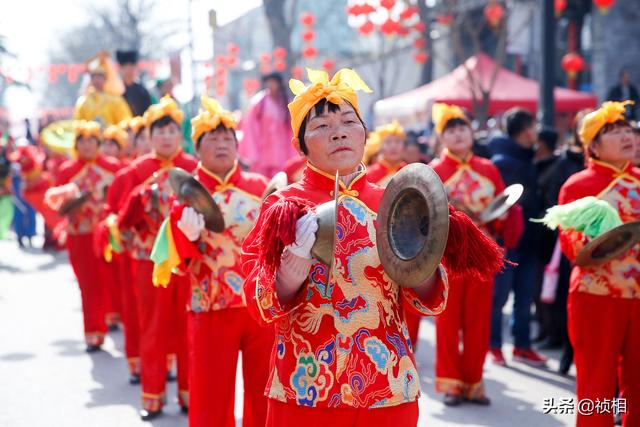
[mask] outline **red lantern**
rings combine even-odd
[[[298,66],[294,66],[293,68],[292,66],[291,73],[292,77],[296,79],[300,79],[302,78],[302,74],[303,72],[302,67]]]
[[[269,63],[271,60],[271,55],[268,53],[264,53],[260,55],[260,59],[261,63],[266,64],[264,63]]]
[[[497,28],[502,20],[504,13],[504,8],[494,0],[492,0],[484,9],[484,15],[488,22],[493,28]]]
[[[49,74],[48,79],[49,83],[53,83],[57,81],[57,71],[56,73],[57,68],[55,64],[50,64],[49,67]]]
[[[417,50],[421,50],[424,49],[426,44],[424,38],[420,37],[421,38],[416,38],[413,43],[414,48],[416,48]]]
[[[414,30],[420,33],[422,33],[426,30],[426,26],[423,22],[419,22],[414,25]]]
[[[567,4],[567,0],[554,0],[554,9],[556,16],[556,17],[560,17],[565,10],[566,10]]]
[[[584,59],[576,52],[569,52],[563,56],[561,61],[561,65],[563,69],[568,75],[570,79],[575,79],[577,73],[583,70],[585,65]]]
[[[233,55],[237,55],[237,54],[239,51],[239,47],[237,44],[233,43],[229,43],[227,46],[227,50],[229,54]]]
[[[215,61],[216,65],[220,66],[224,66],[226,63],[226,57],[225,57],[221,55],[215,58]]]
[[[389,36],[397,32],[399,26],[398,22],[393,20],[389,17],[380,27],[380,31],[384,34],[388,36]]]
[[[260,82],[258,80],[254,79],[244,79],[243,84],[244,88],[248,96],[252,95],[258,90],[260,86]]]
[[[312,30],[307,30],[302,32],[302,39],[306,42],[310,42],[314,40],[315,36],[315,32]]]
[[[281,59],[286,58],[287,54],[287,50],[285,48],[281,47],[278,47],[274,49],[273,53],[273,57],[279,59]]]
[[[439,24],[447,26],[451,24],[453,22],[454,18],[452,14],[446,14],[442,15],[438,15],[436,19],[436,20]]]
[[[260,67],[260,72],[263,74],[267,74],[271,72],[271,66],[268,64],[270,63],[262,63]]]
[[[380,0],[380,6],[388,10],[390,10],[395,6],[396,2],[395,0]]]
[[[224,75],[225,77],[227,73],[227,69],[223,67],[218,67],[220,68],[216,68],[215,73],[215,75],[219,77],[224,78]]]
[[[421,64],[425,63],[428,59],[428,55],[426,52],[422,51],[421,52],[417,52],[414,56],[414,60],[418,63]]]
[[[361,26],[360,26],[358,30],[362,35],[367,36],[371,34],[374,31],[375,27],[373,23],[369,21],[367,21]]]
[[[404,20],[406,20],[410,19],[416,14],[419,12],[418,8],[414,6],[409,6],[411,7],[408,7],[400,13],[400,18]]]
[[[300,22],[307,27],[309,27],[313,26],[315,22],[315,18],[314,15],[308,12],[303,12],[300,16]]]
[[[335,66],[335,62],[333,60],[329,59],[325,59],[322,64],[322,67],[324,70],[329,72],[333,70]]]
[[[232,68],[237,66],[238,62],[237,56],[234,55],[234,56],[229,57],[226,62],[229,67],[233,67]]]
[[[281,72],[287,69],[287,65],[286,61],[282,59],[279,59],[275,61],[274,65],[274,69],[277,71]]]
[[[376,12],[376,9],[370,4],[365,4],[360,7],[360,14],[365,15]]]
[[[610,7],[611,7],[615,4],[615,0],[593,0],[593,2],[598,8],[601,14],[607,14]]]
[[[397,31],[398,36],[404,37],[410,34],[410,29],[407,27],[400,25],[399,24]]]
[[[70,64],[68,68],[68,79],[69,83],[74,83],[78,80],[79,70],[78,64]]]
[[[317,50],[315,47],[311,46],[305,46],[307,47],[303,48],[302,53],[303,57],[308,58],[308,59],[313,58],[317,56]]]
[[[57,66],[57,70],[56,70],[58,74],[62,74],[66,73],[67,68],[66,64],[58,64]]]

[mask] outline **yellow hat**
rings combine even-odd
[[[161,98],[159,102],[150,106],[146,111],[144,115],[146,126],[149,127],[155,122],[163,117],[168,116],[178,124],[181,125],[184,114],[179,108],[174,99],[170,95],[166,95]]]
[[[140,116],[135,116],[129,120],[126,127],[132,131],[134,135],[137,135],[140,130],[141,129],[146,126],[146,122],[144,117]]]
[[[582,119],[579,134],[581,140],[585,145],[589,145],[595,138],[600,131],[605,125],[617,122],[625,119],[624,115],[626,105],[634,105],[633,101],[628,100],[623,102],[610,101],[604,102],[600,108],[588,114]]]
[[[194,142],[197,142],[200,137],[205,133],[213,130],[221,125],[228,129],[236,129],[237,124],[231,112],[224,110],[218,101],[203,94],[201,100],[202,109],[197,116],[191,119],[192,133],[191,137]]]
[[[103,141],[111,140],[115,141],[121,149],[126,147],[127,143],[127,134],[125,130],[119,125],[111,125],[106,128],[103,133]]]
[[[404,129],[402,128],[397,120],[394,120],[390,123],[377,127],[374,131],[369,133],[365,147],[365,150],[363,160],[365,164],[376,154],[381,150],[382,143],[387,136],[395,135],[405,140],[406,136]]]
[[[98,140],[101,140],[101,131],[100,124],[94,121],[76,120],[74,123],[75,134],[76,138],[83,137],[87,138],[94,137]]]
[[[466,115],[463,110],[459,107],[454,105],[450,105],[443,103],[435,103],[432,107],[432,120],[437,134],[440,135],[442,134],[446,125],[450,120],[455,119],[462,119],[468,123],[468,119]]]
[[[328,73],[324,71],[307,68],[307,72],[310,83],[307,87],[302,81],[295,79],[289,80],[289,86],[295,97],[288,105],[291,117],[291,122],[294,138],[297,138],[300,127],[305,118],[308,113],[320,100],[325,99],[334,104],[340,104],[345,100],[351,104],[359,117],[361,117],[356,90],[362,90],[368,93],[372,92],[371,90],[355,71],[350,69],[341,69],[329,81]]]
[[[102,50],[90,58],[85,63],[88,74],[101,74],[105,75],[104,91],[109,94],[114,95],[122,95],[125,90],[124,84],[117,73],[115,71],[110,59],[110,54],[106,51]]]

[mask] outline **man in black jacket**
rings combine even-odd
[[[620,71],[618,84],[612,87],[608,93],[607,100],[614,101],[620,101],[630,100],[634,101],[635,105],[629,105],[626,107],[625,118],[628,120],[636,120],[636,112],[640,99],[637,88],[631,83],[630,73],[624,69]]]
[[[121,69],[122,78],[125,85],[125,92],[123,96],[128,104],[134,116],[142,116],[146,110],[151,104],[151,98],[149,93],[145,87],[137,81],[138,75],[137,65],[138,61],[138,51],[116,51],[116,57]]]
[[[508,135],[496,137],[489,144],[493,154],[492,161],[498,168],[506,185],[521,183],[524,187],[524,192],[519,201],[525,221],[524,231],[516,249],[507,251],[507,258],[518,265],[508,266],[495,278],[490,347],[490,353],[494,363],[501,365],[506,365],[502,352],[502,310],[512,289],[514,293],[514,299],[512,331],[515,340],[513,354],[514,359],[531,365],[540,366],[545,364],[546,359],[531,349],[530,330],[531,307],[535,294],[538,265],[538,225],[529,221],[530,218],[539,218],[541,213],[541,203],[537,189],[537,171],[533,161],[535,145],[537,141],[537,133],[533,116],[522,109],[513,109],[505,113],[503,126]]]

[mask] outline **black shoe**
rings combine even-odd
[[[130,374],[129,378],[129,382],[131,385],[135,385],[140,384],[140,374]]]
[[[479,397],[471,398],[465,400],[470,403],[482,406],[488,406],[492,403],[491,402],[489,398],[485,396],[481,396]]]
[[[142,421],[150,421],[162,415],[162,411],[161,409],[156,411],[149,411],[142,409],[139,413]]]
[[[176,380],[176,375],[171,372],[167,372],[167,376],[166,378],[167,382],[175,382]]]
[[[447,393],[444,397],[443,402],[446,406],[454,407],[459,406],[462,402],[462,397],[459,395],[455,395]]]
[[[86,350],[84,350],[88,353],[93,353],[101,351],[102,349],[100,345],[87,345]]]
[[[183,414],[187,415],[189,410],[188,406],[180,406],[180,412]]]

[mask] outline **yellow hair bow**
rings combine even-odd
[[[127,144],[127,134],[125,130],[119,125],[111,125],[106,128],[103,133],[103,137],[104,141],[113,140],[121,147],[119,148],[125,148]]]
[[[99,123],[94,121],[76,120],[74,123],[75,134],[76,138],[83,137],[87,138],[94,137],[98,140],[102,139],[101,138],[101,128]]]
[[[372,157],[380,151],[384,139],[388,136],[395,135],[405,139],[406,135],[404,130],[397,120],[394,120],[390,123],[377,127],[374,131],[369,133],[363,158],[364,163],[367,164]]]
[[[202,95],[201,100],[202,108],[199,114],[195,117],[191,119],[192,131],[192,139],[195,143],[205,133],[213,130],[221,125],[228,129],[236,129],[237,124],[232,113],[224,109],[216,99],[211,98],[206,95]]]
[[[130,119],[127,124],[128,129],[129,129],[135,134],[137,134],[146,124],[144,117],[141,116],[137,116]]]
[[[622,102],[610,101],[604,102],[600,108],[586,115],[583,119],[580,126],[579,135],[582,141],[585,145],[589,145],[595,138],[601,129],[607,124],[614,123],[618,121],[625,120],[624,115],[626,106],[635,104],[630,100]]]
[[[437,134],[440,135],[442,134],[447,123],[449,121],[453,119],[461,119],[468,122],[468,118],[464,112],[460,107],[454,105],[450,105],[443,103],[435,103],[432,107],[432,120]]]
[[[159,102],[150,106],[145,113],[144,116],[146,122],[146,126],[150,127],[155,122],[163,117],[168,116],[179,125],[181,125],[184,114],[180,109],[174,99],[170,95],[166,95],[161,98]]]
[[[353,69],[340,69],[330,81],[327,72],[320,70],[307,69],[308,78],[311,84],[305,85],[302,81],[292,78],[289,82],[289,86],[295,97],[288,105],[291,116],[291,122],[294,138],[297,138],[300,127],[305,118],[308,113],[320,100],[325,99],[334,104],[340,104],[345,100],[351,104],[360,118],[361,116],[356,91],[361,90],[368,93],[373,92]]]

